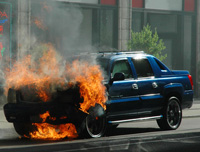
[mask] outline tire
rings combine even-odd
[[[163,118],[158,120],[157,121],[158,126],[163,130],[175,130],[180,126],[182,119],[182,109],[180,104],[179,99],[173,96],[169,98],[167,103],[165,107],[164,106],[163,114]]]
[[[96,107],[90,109],[89,112],[89,113],[85,119],[83,125],[84,123],[84,128],[80,135],[81,137],[92,138],[96,138],[104,136],[106,129],[106,118],[104,109],[99,105],[94,106]]]
[[[29,133],[34,130],[34,128],[31,123],[13,123],[14,128],[17,133],[22,137],[29,138],[30,137]]]

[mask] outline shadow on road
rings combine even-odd
[[[106,133],[106,136],[111,136],[124,135],[133,134],[142,133],[153,132],[162,131],[158,128],[129,128],[125,127],[127,128],[123,128],[119,127],[121,128],[109,129],[108,130]]]

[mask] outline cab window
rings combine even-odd
[[[115,61],[112,69],[112,77],[114,77],[115,73],[124,73],[125,77],[125,79],[132,78],[133,78],[133,75],[129,64],[127,60],[122,60],[118,61]]]
[[[143,58],[145,59],[132,59],[132,61],[134,65],[137,75],[138,78],[146,77],[150,77],[154,76],[154,74],[150,64],[148,60],[149,59]]]

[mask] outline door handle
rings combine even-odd
[[[157,88],[158,86],[156,82],[153,82],[152,85],[153,88]]]
[[[138,89],[138,85],[136,84],[132,84],[132,88],[136,90]]]

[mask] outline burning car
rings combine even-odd
[[[15,79],[10,78],[8,87],[8,102],[4,107],[4,112],[8,122],[12,122],[17,133],[23,136],[33,138],[49,138],[58,139],[68,137],[74,138],[78,136],[89,137],[101,137],[105,134],[106,130],[110,127],[114,128],[121,123],[139,120],[155,119],[162,130],[175,130],[180,126],[182,118],[182,109],[191,108],[193,101],[193,85],[192,78],[188,71],[181,71],[169,70],[163,63],[153,56],[138,51],[136,52],[101,52],[97,54],[97,65],[91,65],[87,63],[83,63],[76,60],[66,67],[62,75],[56,73],[58,71],[49,72],[42,77],[34,78],[26,72],[20,82]],[[21,69],[19,65],[14,69]],[[51,69],[51,67],[45,67],[45,69]],[[53,78],[48,76],[53,74]],[[20,85],[25,81],[25,85]],[[34,74],[35,70],[31,70]]]

